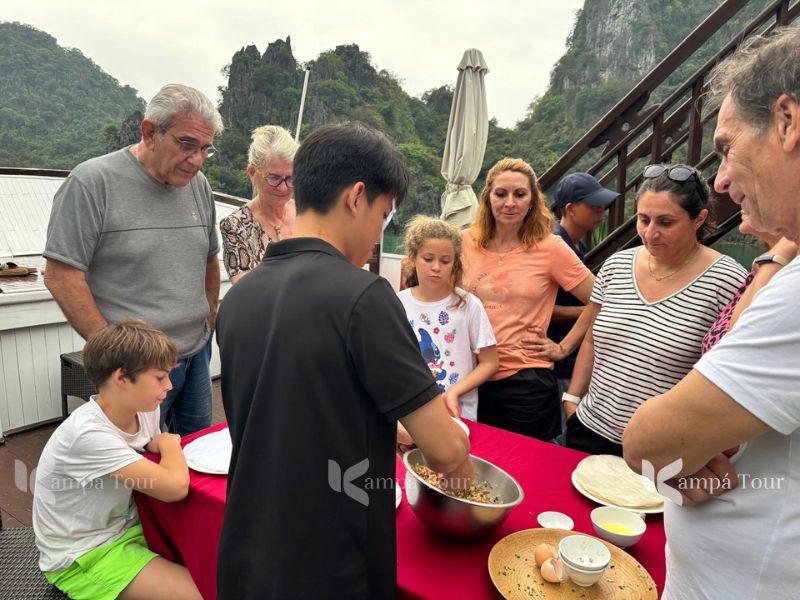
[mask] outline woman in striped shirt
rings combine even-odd
[[[582,345],[568,391],[563,398],[567,415],[566,446],[590,453],[622,455],[621,436],[633,413],[644,400],[667,391],[688,373],[700,355],[703,337],[745,278],[747,272],[732,259],[700,244],[698,240],[707,226],[709,190],[699,171],[684,165],[650,165],[644,171],[643,182],[636,194],[637,229],[644,246],[620,251],[609,258],[599,272],[587,310],[591,313],[592,325]]]

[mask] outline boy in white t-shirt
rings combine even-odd
[[[96,385],[100,393],[74,411],[55,431],[42,452],[37,469],[33,506],[33,525],[40,554],[40,566],[49,582],[74,599],[197,599],[201,597],[187,569],[158,556],[147,548],[132,493],[133,489],[167,502],[182,500],[188,492],[189,476],[178,435],[159,432],[159,407],[172,386],[168,374],[177,361],[176,347],[164,333],[140,320],[126,319],[101,329],[89,337],[82,353],[88,378]],[[159,465],[141,456],[143,450],[162,454]]]

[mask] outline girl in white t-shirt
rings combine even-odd
[[[411,220],[406,228],[405,239],[406,256],[404,273],[405,289],[397,293],[420,345],[420,350],[437,382],[450,412],[477,421],[478,386],[487,380],[499,368],[495,338],[485,310],[477,297],[459,288],[462,274],[461,249],[461,234],[457,227],[439,219],[420,215]]]

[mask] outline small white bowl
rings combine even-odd
[[[551,528],[567,530],[572,530],[574,527],[574,522],[570,517],[563,513],[555,511],[546,511],[538,514],[537,521],[542,528]]]
[[[642,537],[646,529],[646,524],[637,514],[619,507],[598,507],[591,512],[591,520],[595,531],[599,537],[616,545],[621,548],[626,548],[638,542]]]
[[[563,560],[561,562],[565,572],[571,581],[577,586],[586,588],[591,586],[601,579],[604,573],[605,569],[599,570],[586,570],[580,569]]]
[[[611,560],[611,552],[601,541],[589,536],[577,534],[564,537],[559,543],[558,550],[559,557],[565,565],[571,566],[580,571],[595,572],[603,572]]]

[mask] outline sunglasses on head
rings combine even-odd
[[[707,202],[708,196],[704,187],[697,173],[697,171],[685,165],[680,164],[674,165],[652,164],[645,167],[642,175],[644,179],[654,179],[666,173],[668,179],[677,183],[684,183],[690,180],[694,180],[698,192],[703,202]]]

